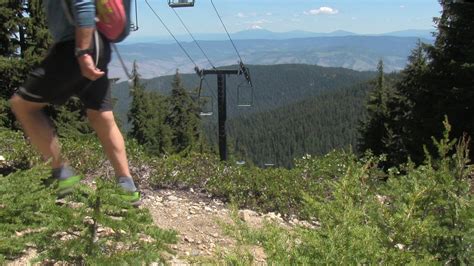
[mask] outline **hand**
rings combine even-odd
[[[79,56],[77,59],[80,66],[80,69],[83,76],[90,80],[94,81],[105,75],[105,72],[104,72],[97,68],[92,57],[88,54],[84,54],[86,55]]]

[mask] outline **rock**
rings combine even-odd
[[[172,216],[172,218],[178,218],[178,214],[174,213],[170,216]]]
[[[388,199],[387,196],[380,195],[376,195],[376,198],[379,203],[383,205],[384,204],[386,203]]]
[[[219,234],[217,233],[212,233],[211,236],[215,238],[218,238],[219,236]]]
[[[117,216],[109,216],[110,219],[118,221],[122,221],[123,219],[123,217]]]
[[[86,224],[92,225],[94,222],[92,218],[93,217],[88,216],[84,217],[83,223],[84,222]]]
[[[211,208],[207,206],[205,206],[204,209],[205,211],[212,212],[213,211],[212,208]]]
[[[5,161],[5,157],[1,155],[0,156],[0,162],[1,162]]]
[[[253,217],[257,217],[258,215],[259,214],[254,211],[250,210],[239,210],[238,215],[239,218],[243,221],[248,222]]]
[[[169,195],[171,196],[168,196],[168,200],[173,201],[179,201],[179,198],[173,195]]]
[[[192,188],[191,188],[188,190],[192,193],[194,193],[194,189]]]
[[[282,219],[280,214],[278,213],[270,212],[266,214],[265,213],[264,218],[271,220],[276,220],[280,221],[284,220]]]
[[[195,241],[195,240],[188,236],[184,236],[184,240],[190,243],[194,243]]]

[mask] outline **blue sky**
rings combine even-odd
[[[279,32],[298,30],[317,32],[329,32],[337,30],[344,30],[363,34],[388,32],[409,29],[433,29],[432,18],[440,14],[441,8],[437,0],[329,0],[323,1],[305,0],[213,0],[230,32],[235,32],[248,29],[259,28]],[[216,33],[224,31],[211,5],[209,0],[196,0],[195,7],[176,9],[192,33]],[[132,35],[139,37],[144,36],[168,36],[167,32],[149,9],[144,0],[138,0],[139,9],[139,20],[140,30]],[[148,0],[172,31],[178,35],[186,32],[171,9],[167,4],[167,0]]]

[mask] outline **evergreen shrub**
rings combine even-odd
[[[438,149],[437,160],[427,152],[425,162],[417,167],[412,163],[390,169],[388,180],[384,182],[377,181],[379,173],[376,167],[380,160],[370,157],[359,160],[345,160],[341,175],[337,178],[322,180],[323,193],[315,194],[304,193],[304,207],[308,215],[318,220],[320,225],[316,228],[300,227],[290,230],[282,228],[278,225],[268,224],[264,229],[254,230],[239,222],[234,229],[245,233],[243,238],[250,244],[260,244],[264,246],[270,264],[283,265],[334,264],[352,265],[357,264],[411,264],[416,265],[437,264],[471,265],[474,260],[474,209],[472,193],[470,191],[470,175],[473,169],[469,165],[467,145],[466,138],[458,142],[449,140],[449,125],[445,122],[446,131],[442,140],[433,142]]]
[[[94,265],[115,265],[124,264],[135,265],[160,261],[164,262],[164,256],[171,251],[167,245],[176,242],[176,233],[172,231],[161,230],[154,225],[148,209],[132,208],[119,197],[120,190],[115,185],[98,178],[96,191],[82,184],[72,195],[58,202],[54,189],[43,187],[42,179],[50,174],[47,167],[38,166],[28,170],[21,170],[7,176],[0,177],[0,258],[12,260],[22,255],[29,248],[35,249],[38,254],[36,261]]]

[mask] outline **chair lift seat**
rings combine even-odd
[[[193,0],[169,0],[168,2],[169,6],[173,8],[186,7],[193,7],[195,1]]]

